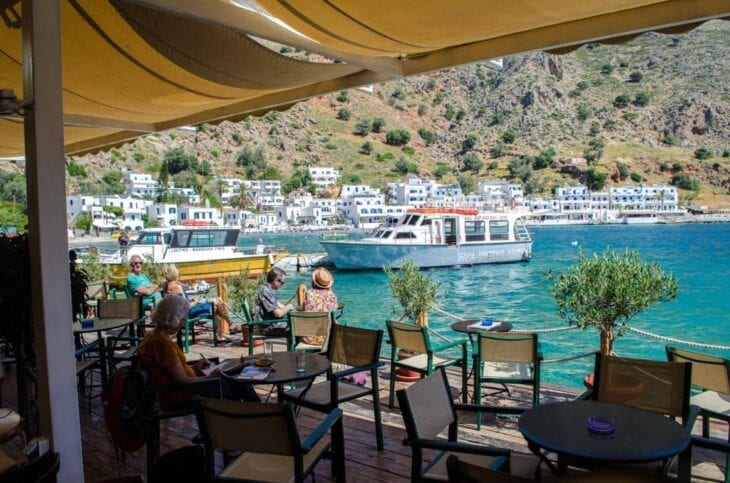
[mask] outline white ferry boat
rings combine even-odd
[[[422,208],[411,210],[400,218],[395,226],[383,226],[369,236],[359,240],[319,240],[337,269],[380,269],[386,266],[400,268],[408,259],[421,268],[527,261],[531,258],[532,239],[519,214],[499,213],[480,213],[475,209],[451,208]]]
[[[112,255],[100,258],[102,262],[116,265],[114,274],[125,277],[128,270],[126,262],[130,257],[137,255],[157,263],[174,263],[179,270],[181,280],[208,279],[239,274],[242,269],[247,269],[251,276],[267,272],[285,253],[276,253],[266,250],[254,250],[250,253],[243,252],[237,245],[240,230],[236,228],[202,227],[177,227],[173,228],[153,228],[143,230],[129,245],[126,250],[121,250]]]

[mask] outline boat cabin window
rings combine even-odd
[[[411,232],[400,232],[398,233],[397,233],[395,238],[398,239],[415,239],[416,235]]]
[[[392,232],[393,231],[387,230],[386,230],[382,236],[383,239],[389,238]]]
[[[489,222],[490,240],[509,240],[509,222],[506,220],[494,220]]]
[[[419,220],[420,220],[420,216],[415,215],[413,216],[412,216],[408,223],[410,225],[417,225]]]
[[[160,244],[160,233],[156,232],[143,232],[139,237],[137,241],[138,244],[147,244],[149,245]]]
[[[465,233],[466,241],[469,242],[485,241],[485,227],[486,229],[485,221],[481,220],[467,220],[464,224]]]
[[[405,215],[402,221],[403,226],[408,224],[410,219],[411,219],[411,215]]]
[[[190,247],[220,247],[226,245],[226,231],[209,231],[192,231],[191,234]]]
[[[421,221],[421,226],[424,226],[431,225],[431,218],[424,218],[422,222]]]
[[[178,247],[181,246],[187,246],[189,242],[190,236],[190,231],[177,231],[174,235],[174,246]]]

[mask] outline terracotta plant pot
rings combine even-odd
[[[242,334],[241,345],[244,346],[248,346],[249,344],[249,328],[247,327],[243,327],[241,332]],[[256,339],[254,342],[254,346],[259,346],[263,345],[264,341],[263,339]]]
[[[418,380],[421,378],[421,374],[419,372],[404,368],[401,367],[396,370],[395,379],[401,382],[413,382]],[[415,354],[409,351],[399,350],[398,355],[398,359],[405,359]]]

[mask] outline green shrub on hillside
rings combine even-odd
[[[471,174],[463,173],[457,176],[457,180],[460,185],[463,194],[467,195],[471,193],[475,190],[476,186],[476,182],[474,178]]]
[[[590,132],[589,130],[590,135],[594,136],[600,133],[601,130],[600,125],[598,122],[592,122],[590,128]]]
[[[460,152],[465,153],[471,150],[475,147],[476,144],[478,139],[476,135],[470,134],[462,141],[462,148]]]
[[[610,75],[613,71],[614,67],[610,64],[604,64],[601,69],[601,73],[606,75]]]
[[[670,180],[670,184],[682,189],[693,191],[700,191],[700,184],[698,179],[692,176],[687,175],[683,174],[674,174]]]
[[[373,119],[372,126],[372,132],[376,133],[380,133],[383,129],[386,124],[385,120],[381,117],[376,117]]]
[[[491,121],[489,125],[491,126],[501,124],[504,120],[504,114],[500,113],[495,113],[492,117]]]
[[[451,172],[451,170],[447,163],[442,162],[438,162],[436,168],[433,173],[434,177],[437,179],[442,179],[443,177]]]
[[[466,111],[465,111],[462,109],[461,109],[457,111],[456,116],[456,120],[459,121],[463,120],[464,119],[466,115]]]
[[[507,152],[506,148],[503,142],[501,141],[497,141],[493,147],[491,148],[490,153],[493,157],[498,158],[503,156],[508,153]]]
[[[674,164],[673,162],[671,169],[672,173],[677,173],[682,171],[683,169],[682,163],[676,162]]]
[[[599,171],[595,167],[591,167],[586,171],[585,175],[586,181],[586,185],[590,191],[600,191],[604,187],[607,180],[607,174]]]
[[[410,141],[411,135],[409,131],[402,129],[395,129],[390,131],[386,135],[386,143],[390,145],[397,146],[402,146],[406,144]]]
[[[666,133],[662,139],[662,143],[669,146],[673,146],[676,145],[676,141],[674,137],[670,134]]]
[[[369,155],[371,154],[373,147],[372,143],[368,141],[365,141],[360,147],[359,152],[360,154]]]
[[[68,165],[66,167],[69,176],[86,178],[88,176],[86,170],[82,165],[78,164],[73,161],[69,161]]]
[[[639,174],[635,172],[631,172],[630,175],[630,179],[636,183],[639,183],[643,181],[643,177]]]
[[[640,92],[636,94],[634,99],[633,104],[639,107],[643,107],[649,104],[650,98],[649,94],[645,92]]]
[[[619,161],[615,162],[619,175],[620,180],[625,180],[630,174],[630,172],[627,164],[624,163]]]
[[[499,163],[496,161],[494,161],[488,164],[490,165],[487,166],[487,170],[494,170],[498,168],[499,167]]]
[[[337,115],[337,119],[345,121],[349,120],[351,116],[351,114],[350,110],[345,108],[342,108],[338,110]]]
[[[643,75],[639,72],[632,72],[629,77],[630,82],[634,83],[638,83],[642,81]]]
[[[386,153],[378,154],[376,156],[376,160],[379,161],[390,161],[394,159],[395,159],[395,157],[393,153],[387,152]]]
[[[366,136],[370,132],[371,128],[371,121],[368,119],[363,119],[358,121],[353,132],[353,134],[360,136]]]
[[[725,158],[729,158],[730,156],[730,150],[724,150],[722,154],[722,157]]]
[[[340,91],[337,96],[336,99],[339,103],[340,102],[344,103],[349,102],[349,95],[347,91]]]
[[[464,156],[462,160],[462,171],[469,171],[475,174],[483,167],[483,162],[476,153],[472,152],[467,152]]]
[[[420,128],[418,131],[419,136],[423,139],[426,145],[430,145],[434,143],[436,139],[434,134],[430,131],[429,130],[424,128]]]
[[[418,107],[418,115],[421,116],[425,115],[428,109],[428,107],[424,104],[419,104]]]
[[[517,135],[513,130],[509,129],[508,129],[501,134],[501,141],[507,144],[511,144],[516,140],[517,136]]]
[[[623,109],[627,107],[630,101],[631,100],[629,95],[627,94],[621,94],[614,99],[613,104],[617,109]]]
[[[451,104],[447,104],[445,107],[444,118],[448,120],[452,120],[455,114],[455,110]]]
[[[405,154],[411,156],[415,154],[415,149],[409,146],[406,146],[401,149],[401,151]]]
[[[702,147],[695,150],[694,155],[696,159],[703,160],[712,158],[712,153],[709,149]]]
[[[549,167],[552,163],[554,159],[556,152],[554,148],[551,147],[541,151],[537,156],[533,158],[532,163],[532,167],[536,170],[543,169]]]

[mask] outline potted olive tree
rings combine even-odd
[[[550,289],[556,301],[559,315],[565,319],[569,325],[575,325],[583,329],[593,327],[600,331],[600,349],[602,354],[607,355],[611,354],[614,341],[625,333],[630,319],[656,303],[674,300],[680,288],[673,274],[665,273],[657,263],[642,261],[636,251],[626,249],[622,254],[608,248],[603,254],[587,257],[580,251],[578,262],[561,274],[548,273],[548,278],[554,282]]]
[[[253,309],[257,292],[259,288],[265,281],[265,274],[261,274],[257,277],[251,277],[248,269],[243,269],[238,275],[226,277],[225,282],[227,293],[227,302],[234,313],[240,317],[236,312],[241,313],[244,309],[244,301],[247,302],[249,309]],[[250,337],[247,328],[242,329],[242,345],[248,345]],[[256,346],[264,341],[258,340]],[[245,315],[251,316],[251,313]]]
[[[388,266],[384,270],[389,279],[390,290],[399,303],[403,311],[400,320],[407,319],[420,326],[428,326],[428,312],[437,305],[437,294],[440,282],[433,280],[432,273],[426,274],[420,270],[412,261],[406,261],[397,273]]]

